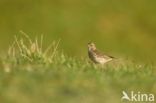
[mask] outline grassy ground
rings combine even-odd
[[[0,70],[0,102],[3,103],[121,103],[122,92],[123,90],[129,92],[133,90],[137,92],[139,91],[145,93],[152,93],[156,94],[156,80],[155,78],[156,74],[155,67],[151,65],[134,63],[129,60],[124,60],[118,59],[109,63],[105,66],[95,65],[89,62],[85,59],[78,59],[64,55],[63,53],[59,53],[56,51],[58,43],[57,41],[52,48],[52,52],[51,52],[53,56],[49,56],[48,52],[51,50],[47,48],[47,52],[43,52],[42,46],[36,41],[38,40],[32,41],[28,38],[30,37],[24,36],[30,41],[25,43],[23,39],[18,39],[20,38],[15,37],[15,43],[9,48],[8,54],[5,58],[1,59],[2,68]]]

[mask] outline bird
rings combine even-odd
[[[114,57],[107,55],[98,50],[93,42],[89,42],[88,45],[88,55],[92,62],[94,62],[96,64],[104,64],[112,60],[113,60]]]

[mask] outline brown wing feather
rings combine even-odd
[[[113,57],[103,53],[98,50],[94,50],[95,54],[97,54],[97,56],[107,58],[105,59],[113,58],[115,57]]]

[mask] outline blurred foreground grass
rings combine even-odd
[[[41,56],[38,52],[34,52],[35,48],[38,43],[32,48],[33,43],[28,45],[28,46],[24,43],[17,39],[17,44],[23,43],[24,46],[29,47],[27,52],[23,51],[27,50],[20,45],[21,49],[17,47],[14,55],[10,54],[5,59],[1,59],[2,66],[0,70],[0,102],[3,103],[121,103],[122,91],[134,91],[138,92],[139,91],[143,93],[151,93],[156,94],[156,70],[154,65],[144,64],[139,64],[132,62],[129,60],[119,60],[113,61],[109,63],[104,66],[95,65],[90,63],[85,59],[78,59],[71,57],[67,56],[62,53],[57,52],[51,62],[48,61],[44,62],[45,58],[43,55],[42,57],[42,50],[40,50]],[[28,55],[31,60],[33,61],[29,61],[29,59],[22,55]],[[38,56],[40,56],[39,63],[38,60]],[[31,53],[28,53],[29,49]],[[49,59],[49,55],[46,58]]]
[[[4,72],[4,68],[0,70],[0,101],[3,103],[121,103],[122,92],[123,90],[128,92],[133,91],[137,92],[139,91],[143,93],[152,93],[156,94],[156,72],[154,66],[144,65],[140,67],[135,64],[129,64],[124,61],[124,65],[109,65],[105,67],[100,67],[89,64],[84,60],[76,60],[72,58],[61,56],[63,57],[56,57],[58,60],[48,66],[44,65],[39,65],[28,64],[23,66],[17,65],[14,67],[10,67],[11,71],[8,73]]]
[[[29,65],[29,69],[30,68],[34,70],[30,71],[24,70],[25,66],[21,67],[10,68],[14,70],[9,73],[4,72],[1,68],[0,77],[0,101],[3,103],[121,103],[122,92],[123,90],[128,92],[132,91],[144,93],[152,93],[156,94],[156,82],[155,78],[156,74],[154,68],[150,66],[144,66],[140,68],[135,67],[135,64],[131,65],[125,64],[126,65],[119,68],[111,67],[105,67],[105,71],[104,68],[96,68],[90,65],[88,65],[83,61],[78,61],[70,60],[66,58],[64,62],[60,62],[60,60],[58,64],[52,64],[46,68],[46,66],[36,67]]]

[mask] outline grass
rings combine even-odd
[[[65,55],[57,50],[59,42],[55,42],[51,46],[44,50],[42,47],[43,37],[41,37],[41,40],[35,39],[34,41],[29,38],[26,34],[22,32],[23,36],[19,38],[16,35],[15,40],[12,46],[10,46],[8,53],[6,57],[1,58],[2,65],[2,69],[0,69],[0,99],[1,103],[121,103],[122,90],[129,92],[133,90],[133,91],[137,92],[150,93],[156,94],[156,74],[155,67],[151,65],[145,64],[139,64],[135,63],[125,60],[118,60],[109,63],[104,66],[95,65],[89,62],[85,59],[78,59],[71,57]]]

